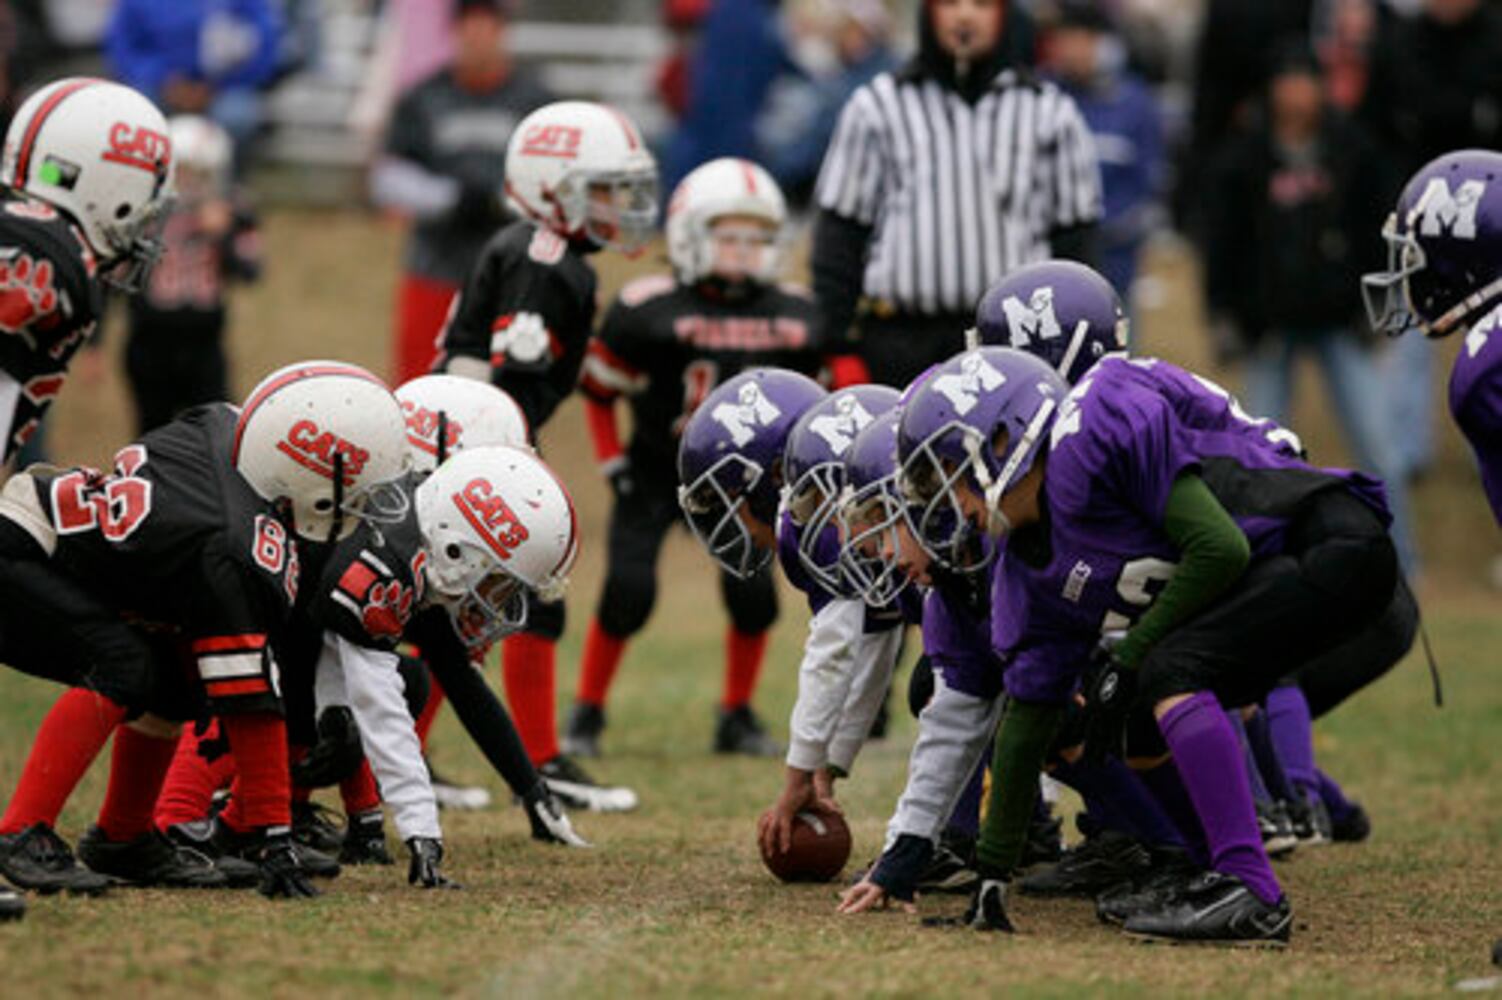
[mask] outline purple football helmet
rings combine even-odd
[[[985,566],[996,547],[982,544],[985,528],[1002,535],[1010,528],[998,509],[1002,496],[1028,472],[1045,444],[1055,416],[1069,388],[1054,370],[1038,357],[1009,347],[984,347],[958,355],[942,365],[903,407],[897,435],[899,481],[906,501],[918,509],[912,516],[918,539],[940,566],[958,573],[976,572]],[[984,497],[990,522],[976,526],[965,517],[957,489],[962,482]],[[995,445],[1004,432],[1004,452],[998,455]]]
[[[791,430],[803,413],[828,395],[815,381],[798,373],[773,367],[745,371],[715,388],[688,419],[681,436],[678,456],[679,502],[692,531],[722,568],[742,580],[759,571],[770,559],[774,550],[758,548],[739,514],[743,505],[755,519],[769,526],[775,525],[784,450]]]
[[[1361,283],[1368,315],[1374,329],[1395,336],[1415,327],[1430,337],[1442,337],[1471,325],[1502,298],[1502,153],[1472,149],[1445,154],[1416,171],[1403,190],[1396,208],[1383,225],[1382,235],[1388,246],[1388,270],[1364,275]]]
[[[1093,269],[1073,261],[1049,260],[1016,269],[991,287],[980,300],[967,346],[1009,346],[1043,358],[1071,386],[1102,357],[1127,352],[1129,325],[1119,297],[1109,282]]]
[[[894,601],[909,581],[899,569],[896,558],[899,548],[897,533],[900,522],[907,518],[907,508],[898,485],[896,443],[900,410],[892,409],[882,414],[857,436],[845,456],[846,491],[839,507],[842,543],[840,557],[842,572],[857,595],[871,607],[882,607]]]
[[[784,501],[787,512],[801,529],[797,551],[799,561],[814,580],[832,594],[849,594],[851,589],[842,578],[839,560],[818,559],[820,537],[834,522],[845,483],[845,457],[856,436],[878,416],[895,408],[900,394],[890,387],[869,384],[849,387],[829,395],[804,413],[789,435],[784,454]]]

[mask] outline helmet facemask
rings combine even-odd
[[[690,483],[679,486],[679,502],[692,532],[722,569],[738,579],[748,579],[767,565],[773,553],[758,546],[742,518],[742,508],[754,515],[750,497],[765,473],[761,466],[738,454],[732,453],[722,457]],[[724,478],[740,478],[741,485],[734,494],[723,483]]]
[[[655,169],[645,168],[635,170],[574,172],[563,177],[552,194],[573,231],[579,231],[596,246],[613,249],[629,255],[638,253],[653,237],[658,214],[658,179]]]
[[[843,575],[839,560],[830,563],[819,560],[820,542],[829,528],[834,527],[838,530],[836,518],[840,510],[840,500],[844,485],[844,464],[838,461],[821,463],[810,468],[785,491],[784,505],[794,523],[802,528],[797,549],[798,561],[814,580],[829,593],[838,595],[849,592],[849,586]]]
[[[897,563],[901,545],[899,526],[905,522],[912,531],[907,507],[898,493],[896,472],[889,476],[855,490],[847,489],[838,509],[843,541],[840,555],[842,571],[863,601],[872,608],[892,604],[910,582]]]
[[[483,650],[498,640],[522,630],[527,625],[529,602],[527,590],[521,581],[503,570],[493,570],[471,585],[457,598],[439,592],[438,599],[449,616],[455,631],[469,651]]]
[[[971,524],[965,513],[958,489],[964,483],[972,492],[985,493],[983,478],[989,481],[981,456],[986,441],[976,429],[957,421],[951,421],[925,439],[902,464],[898,474],[898,482],[905,505],[911,505],[910,518],[915,537],[937,563],[950,571],[962,574],[978,572],[989,564],[991,549],[979,543],[980,529]],[[943,457],[940,450],[947,441],[957,442],[968,456],[959,462]]]
[[[1418,319],[1411,301],[1408,282],[1410,277],[1423,271],[1427,265],[1425,252],[1411,231],[1398,233],[1396,214],[1389,214],[1382,228],[1382,236],[1389,250],[1387,271],[1364,274],[1362,278],[1362,293],[1366,311],[1373,330],[1392,336],[1398,336],[1417,327],[1429,333],[1428,326]]]

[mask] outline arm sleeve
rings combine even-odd
[[[391,808],[399,837],[404,841],[414,837],[442,838],[435,798],[421,748],[405,698],[396,654],[364,648],[330,632],[325,633],[323,659],[338,662],[349,702],[359,728],[362,746],[378,783],[384,802]]]
[[[813,290],[819,306],[821,327],[820,343],[829,354],[838,354],[852,346],[850,330],[863,286],[863,275],[867,251],[873,232],[873,226],[822,209],[814,221],[811,254]]]
[[[853,674],[828,750],[828,765],[846,776],[850,773],[855,759],[869,736],[873,724],[887,695],[901,647],[903,628],[890,627],[879,631],[864,634],[857,640]]]
[[[1014,871],[1019,862],[1044,760],[1064,711],[1063,707],[1010,700],[1005,710],[997,733],[991,769],[991,787],[977,847],[977,859],[983,875],[1007,877]]]
[[[829,750],[857,668],[857,657],[864,628],[865,605],[856,600],[832,600],[817,612],[810,621],[798,678],[798,695],[791,715],[789,747],[786,758],[787,766],[812,772],[829,764]]]
[[[1128,667],[1135,667],[1149,648],[1174,628],[1217,599],[1242,576],[1251,559],[1250,542],[1199,475],[1185,474],[1176,479],[1170,492],[1164,520],[1164,530],[1181,554],[1177,569],[1158,598],[1129,631],[1114,653]]]
[[[624,461],[623,449],[619,433],[616,410],[613,403],[600,401],[593,398],[586,398],[585,403],[586,418],[596,461],[602,471],[609,475]]]

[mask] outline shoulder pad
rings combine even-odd
[[[808,287],[802,284],[794,282],[781,282],[777,285],[777,289],[784,294],[793,297],[811,302],[815,300],[812,293]]]
[[[676,290],[677,282],[672,276],[664,274],[652,274],[637,278],[627,283],[619,292],[618,299],[622,305],[634,308],[653,298],[657,298]]]

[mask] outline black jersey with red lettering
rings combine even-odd
[[[232,465],[237,414],[227,403],[197,408],[121,450],[109,475],[90,469],[52,470],[33,474],[37,497],[57,535],[53,562],[92,592],[131,617],[180,631],[189,642],[207,695],[216,711],[258,711],[278,708],[277,668],[271,647],[286,623],[297,592],[299,562],[296,541],[269,503],[260,498]]]
[[[760,286],[733,300],[714,295],[712,289],[682,285],[668,275],[652,275],[627,283],[610,307],[596,337],[591,341],[581,384],[581,391],[605,403],[622,394],[630,399],[634,429],[628,450],[634,463],[667,469],[671,479],[679,431],[689,415],[716,386],[748,367],[776,366],[814,376],[822,365],[824,350],[818,342],[817,306],[805,292],[789,286]]]
[[[575,387],[594,320],[597,278],[585,255],[587,249],[531,222],[519,221],[500,231],[487,245],[455,304],[439,342],[441,352],[435,371],[461,372],[460,359],[472,359],[489,365],[491,381],[512,396],[522,410],[534,434]]]
[[[427,558],[422,542],[414,504],[409,504],[406,513],[400,522],[378,524],[363,522],[352,534],[337,545],[322,572],[311,600],[310,614],[319,625],[362,647],[392,650],[402,641],[405,632],[422,601],[426,579],[423,568]],[[417,484],[409,478],[402,488],[411,497]]]
[[[35,431],[52,400],[61,389],[71,357],[92,332],[102,308],[102,292],[95,278],[97,263],[80,230],[52,206],[15,191],[0,191],[0,370],[20,388],[14,401],[0,393],[0,433],[4,438],[0,461],[9,458]]]

